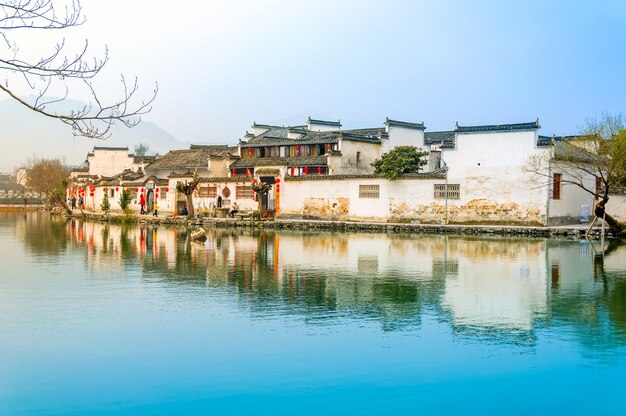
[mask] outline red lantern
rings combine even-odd
[[[249,177],[250,175],[250,169],[248,168],[246,168],[246,176]]]
[[[236,171],[237,170],[233,169],[231,171],[231,176],[234,176],[232,177],[236,176]]]
[[[169,187],[166,187],[165,190],[165,192],[169,192]]]
[[[138,193],[139,192],[139,188],[135,188],[135,193]]]
[[[308,175],[309,173],[309,168],[307,167],[305,167],[304,170],[305,175]]]
[[[276,178],[275,181],[276,185],[277,184],[281,182],[280,178]]]
[[[300,145],[297,145],[296,148],[297,151],[300,151]]]
[[[292,165],[291,170],[291,176],[294,176],[294,168]]]
[[[119,187],[116,187],[115,190],[116,192],[119,191]]]
[[[317,172],[319,174],[321,174],[321,167],[318,167]]]
[[[252,148],[248,148],[247,151],[248,153],[252,153]]]

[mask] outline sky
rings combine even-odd
[[[575,134],[586,118],[605,112],[614,113],[626,111],[626,64],[626,2],[618,0],[598,1],[392,1],[343,0],[287,1],[239,0],[184,2],[153,0],[82,0],[87,22],[78,29],[43,34],[48,41],[64,35],[70,47],[88,39],[91,53],[97,56],[108,46],[110,59],[94,85],[105,95],[119,92],[119,74],[138,78],[146,98],[156,82],[160,90],[152,112],[143,118],[157,124],[183,142],[235,144],[252,123],[301,124],[309,117],[342,121],[343,129],[382,126],[385,118],[426,123],[427,131],[452,130],[454,125],[499,124],[540,120],[542,134]],[[41,38],[29,35],[19,39],[21,49],[36,53],[44,46]]]

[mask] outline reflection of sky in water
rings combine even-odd
[[[444,401],[451,411],[496,411],[520,395],[534,398],[541,409],[597,412],[614,408],[626,366],[626,301],[625,246],[610,246],[603,256],[599,244],[577,241],[362,234],[248,232],[244,230],[209,230],[205,244],[188,242],[185,230],[168,228],[127,228],[80,221],[50,221],[46,216],[0,216],[0,243],[4,266],[0,286],[0,407],[15,413],[109,413],[117,410],[128,413],[251,413],[328,413],[436,410]],[[511,413],[533,411],[529,403],[521,403]],[[548,394],[554,383],[559,385],[559,400]],[[603,401],[595,401],[601,385]],[[443,394],[454,391],[454,401]],[[582,385],[588,394],[580,398]]]

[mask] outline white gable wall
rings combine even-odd
[[[397,146],[415,146],[427,150],[426,146],[424,144],[424,131],[420,129],[415,129],[392,125],[388,125],[387,130],[389,139],[383,140],[383,153],[388,151]]]

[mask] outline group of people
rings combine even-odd
[[[144,194],[141,194],[140,197],[139,204],[141,209],[140,210],[140,214],[143,215],[147,213],[146,206],[146,200]],[[152,215],[155,217],[159,216],[158,215],[158,206],[156,202],[157,201],[155,201],[152,206]]]
[[[83,209],[84,209],[84,198],[81,196],[77,199],[75,195],[73,195],[70,199],[70,201],[71,209],[74,210],[77,208],[77,204],[78,204],[78,208]]]

